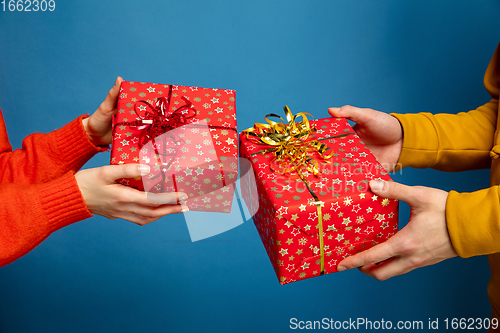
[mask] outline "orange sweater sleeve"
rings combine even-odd
[[[98,152],[106,150],[105,148],[95,146],[88,138],[82,124],[82,119],[86,116],[82,116],[74,120],[63,127],[47,134],[43,134],[37,133],[30,135],[23,140],[22,148],[13,151],[8,139],[7,133],[3,117],[0,111],[0,183],[8,182],[22,184],[33,184],[46,182],[61,176],[69,171],[77,171],[93,156]]]
[[[39,244],[53,232],[65,226],[92,216],[86,206],[72,171],[46,183],[23,185],[25,184],[6,183],[0,184],[0,233],[0,266],[7,265],[27,253]]]
[[[472,169],[487,168],[491,166],[491,154],[494,154],[495,137],[497,129],[498,103],[500,88],[500,43],[485,73],[484,85],[492,98],[490,102],[470,112],[453,115],[441,114],[437,115],[425,114],[394,115],[402,123],[404,134],[403,148],[399,162],[404,166],[411,166],[419,168],[431,167],[442,171],[459,171]],[[458,193],[454,191],[450,191],[446,205],[446,216],[448,231],[454,248],[461,257],[466,257],[500,252],[500,186],[493,186],[489,188],[471,193]],[[491,171],[493,176],[498,180],[500,169],[496,168]]]

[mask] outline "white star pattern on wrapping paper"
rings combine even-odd
[[[324,185],[322,182],[319,182],[314,185],[317,187],[322,188]]]
[[[282,215],[288,214],[287,209],[288,211],[288,207],[282,206],[278,209],[277,213],[279,213],[277,214],[284,216]]]
[[[149,93],[155,92],[155,88],[154,88],[150,86],[147,90],[148,90]]]
[[[230,152],[230,148],[228,147],[223,147],[222,150],[224,153],[229,153]]]
[[[338,123],[334,123],[333,122],[332,127],[337,128],[340,126]]]
[[[369,179],[373,179],[374,175],[370,172],[366,173],[365,174],[365,178]]]
[[[317,212],[313,212],[315,213],[309,213],[309,217],[308,219],[315,221],[317,218],[318,217]]]
[[[389,218],[393,218],[394,217],[394,213],[391,212],[388,216]]]
[[[305,263],[301,266],[303,270],[308,269],[310,265],[309,263]]]
[[[332,259],[332,261],[331,259],[328,263],[330,267],[336,266],[337,260]]]
[[[269,179],[275,179],[277,177],[276,174],[272,173],[274,174],[268,174],[267,177]]]
[[[206,197],[203,199],[202,199],[204,203],[206,203],[210,202],[210,198]]]
[[[224,186],[222,189],[223,192],[228,192],[230,188],[228,186]]]
[[[331,203],[331,210],[334,210],[336,212],[340,207],[339,203],[337,202],[333,203]]]
[[[262,169],[264,169],[268,167],[268,165],[264,163],[260,163],[262,164],[259,164],[259,168]]]
[[[369,226],[371,227],[367,227],[365,231],[366,234],[371,234],[369,233],[373,232],[373,227]]]
[[[336,238],[335,239],[340,242],[340,241],[344,239],[344,234],[338,234]]]
[[[288,250],[283,248],[278,252],[283,256],[285,255],[288,254]]]
[[[120,143],[124,146],[129,145],[129,141],[125,140],[124,140]]]
[[[233,94],[233,91],[231,90],[227,90],[227,89],[223,91],[227,94]]]
[[[191,91],[198,91],[198,87],[190,87]]]
[[[213,99],[212,97],[212,101],[211,99],[212,103],[219,103],[219,99],[214,97]]]
[[[346,225],[346,226],[350,223],[351,223],[350,217],[346,217],[348,218],[344,218],[342,224]]]
[[[358,156],[362,157],[366,157],[367,155],[367,153],[363,152],[358,154],[360,155]]]
[[[207,167],[211,170],[213,170],[215,168],[213,164],[211,164]]]
[[[294,270],[295,265],[293,264],[288,264],[287,268],[286,269],[290,272]]]
[[[201,189],[201,185],[199,184],[194,184],[193,186],[194,190],[198,190]]]
[[[231,127],[231,124],[227,122],[226,122],[222,124],[224,127],[229,128]]]
[[[229,137],[226,141],[228,145],[230,144],[234,144],[234,139],[230,138]]]
[[[385,220],[385,214],[377,214],[379,215],[375,218],[380,222],[383,222],[381,221]]]
[[[358,203],[357,205],[353,205],[352,210],[353,212],[358,213],[359,210],[361,210],[361,207]]]
[[[344,205],[348,206],[352,204],[353,201],[351,197],[347,196],[349,197],[345,197],[343,202],[344,204]]]
[[[121,137],[121,133],[115,133],[114,139],[117,140],[115,139],[120,139]]]
[[[178,86],[173,85],[171,86],[173,91],[174,91],[178,90]]]
[[[223,112],[223,108],[218,107],[214,110],[218,113],[222,113]]]
[[[317,129],[317,133],[322,134],[325,132],[323,129],[319,129],[318,131]]]
[[[352,172],[348,171],[346,171],[345,173],[344,171],[344,176],[347,178],[351,178],[352,176]]]
[[[310,225],[306,225],[304,228],[304,230],[308,231],[309,229],[310,231],[311,226]]]
[[[306,205],[302,204],[299,206],[300,211],[305,211],[306,209]]]
[[[260,171],[258,174],[258,177],[261,178],[265,175],[265,172],[264,171]]]
[[[329,225],[327,229],[327,231],[334,231],[335,229],[334,225],[332,224],[333,225]]]
[[[186,169],[185,171],[184,171],[187,177],[187,175],[192,175],[192,171],[194,170],[187,168]]]
[[[293,228],[291,232],[294,236],[297,236],[300,232],[297,228]]]
[[[373,195],[372,197],[372,201],[377,201],[378,197],[379,196]]]
[[[137,108],[141,111],[146,111],[146,106],[142,105]]]
[[[358,233],[361,231],[361,228],[359,227],[355,229],[355,232]]]
[[[289,185],[284,185],[286,186],[282,186],[282,190],[284,191],[287,190],[285,191],[290,191],[291,190],[291,186]]]
[[[333,179],[332,182],[334,184],[341,184],[342,182],[342,180],[341,180],[337,178],[338,179]]]
[[[368,207],[366,210],[367,213],[371,213],[373,209],[372,207]]]
[[[201,156],[202,154],[203,156],[204,152],[200,150],[200,151],[197,152],[197,154]]]
[[[362,165],[367,167],[371,165],[371,163],[367,161],[363,162],[362,161]]]
[[[346,186],[354,186],[355,184],[355,182],[351,180],[347,180],[349,181],[346,181]]]
[[[203,169],[200,167],[199,166],[195,172],[198,174],[196,175],[203,175],[204,169]]]
[[[354,155],[351,153],[347,153],[346,156],[348,158],[352,158]]]

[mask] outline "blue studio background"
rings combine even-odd
[[[482,84],[483,74],[499,40],[500,1],[496,0],[403,0],[230,1],[170,0],[56,0],[56,11],[35,13],[0,11],[0,103],[13,147],[20,148],[22,139],[33,132],[50,132],[84,113],[92,113],[99,105],[119,74],[128,80],[236,89],[239,132],[271,112],[279,113],[286,103],[295,112],[308,111],[318,118],[327,117],[327,107],[348,104],[391,112],[457,112],[470,110],[490,100]],[[291,318],[306,320],[365,318],[372,320],[423,320],[441,318],[439,330],[444,330],[444,318],[486,318],[491,314],[486,292],[489,270],[486,257],[454,259],[379,283],[355,270],[280,286],[253,223],[249,222],[217,236],[192,244],[182,215],[177,214],[142,228],[122,220],[109,220],[97,216],[57,231],[29,254],[0,270],[0,332],[288,332]],[[393,179],[406,184],[431,186],[446,190],[473,191],[488,186],[488,170],[447,175],[433,170],[405,170]],[[86,168],[109,164],[109,152],[92,158]],[[402,204],[400,222],[403,227],[409,218],[409,207]]]

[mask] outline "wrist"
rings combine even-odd
[[[89,117],[82,119],[82,125],[84,129],[87,136],[93,145],[98,146],[108,146],[109,143],[104,142],[103,138],[99,135],[95,135],[91,129],[90,130],[89,122],[90,117]]]

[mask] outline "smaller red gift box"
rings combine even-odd
[[[346,257],[368,249],[386,240],[398,231],[398,201],[377,196],[369,190],[369,181],[373,179],[392,180],[344,118],[328,118],[294,124],[296,118],[287,113],[289,124],[275,123],[268,119],[269,124],[258,124],[240,134],[240,156],[249,160],[254,171],[257,185],[241,183],[242,195],[249,209],[259,208],[253,219],[281,285],[337,271],[337,264]],[[305,165],[291,173],[281,172],[280,160],[292,165],[301,159]],[[291,143],[291,148],[286,150]]]
[[[121,86],[117,108],[117,113],[113,120],[113,137],[111,155],[111,164],[138,163],[150,165],[150,175],[133,179],[121,179],[120,183],[142,190],[155,193],[172,192],[183,192],[188,195],[187,206],[194,211],[230,212],[237,174],[237,139],[234,90],[227,90],[123,81]]]

